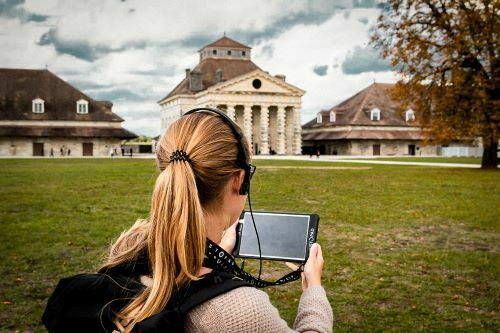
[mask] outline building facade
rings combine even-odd
[[[223,111],[241,127],[246,137],[251,143],[251,148],[254,154],[301,154],[301,98],[306,92],[288,83],[284,75],[277,75],[273,76],[259,68],[251,59],[251,48],[224,36],[224,37],[204,47],[199,51],[200,57],[200,62],[193,70],[187,69],[185,77],[167,96],[158,102],[161,108],[161,127],[162,133],[167,129],[169,125],[190,109],[197,107],[214,107]]]
[[[112,103],[107,101],[96,101],[89,97],[47,70],[0,69],[0,156],[106,156],[119,154],[122,140],[135,138],[137,136],[121,127],[123,119],[112,112]]]
[[[436,156],[439,148],[430,145],[426,146],[422,145],[423,137],[419,125],[415,120],[414,110],[409,109],[401,113],[397,104],[391,96],[392,84],[373,83],[373,84],[344,101],[330,109],[320,111],[315,118],[304,125],[302,129],[302,137],[304,149],[304,153],[311,153],[315,154],[318,149],[321,154],[336,155],[359,155],[378,156],[403,155]]]

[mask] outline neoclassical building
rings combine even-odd
[[[251,59],[251,48],[225,36],[199,50],[200,62],[193,70],[186,69],[186,74],[183,80],[164,98],[159,101],[161,109],[161,128],[163,133],[169,125],[190,109],[197,107],[215,107],[222,110],[242,128],[245,135],[251,142],[253,154],[301,154],[301,99],[305,91],[287,83],[284,75],[271,75],[257,66]]]

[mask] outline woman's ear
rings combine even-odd
[[[239,193],[241,187],[244,180],[244,170],[240,170],[234,174],[232,180],[232,188],[235,192]]]

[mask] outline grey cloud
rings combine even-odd
[[[275,48],[274,47],[272,44],[267,44],[269,45],[265,45],[262,49],[262,54],[268,58],[272,58],[274,53]]]
[[[67,81],[73,86],[80,90],[84,91],[93,90],[106,89],[110,89],[114,86],[110,85],[102,84],[91,82],[80,80],[71,80],[71,79]],[[68,75],[68,71],[62,71],[64,72],[60,72],[57,74],[64,76],[64,75]],[[93,97],[92,94],[89,94],[89,96]],[[77,73],[80,74],[82,73]]]
[[[352,3],[353,8],[377,8],[378,2],[379,1],[373,0],[353,0]]]
[[[40,45],[53,45],[58,53],[63,54],[69,54],[81,59],[88,61],[91,61],[96,59],[95,49],[87,42],[81,41],[64,41],[59,38],[56,28],[51,28],[48,32],[42,35],[38,43]]]
[[[365,25],[369,23],[369,19],[366,17],[362,17],[364,18],[359,18],[361,19],[357,20]]]
[[[343,73],[350,75],[373,71],[374,72],[388,71],[392,69],[390,62],[391,61],[382,59],[377,51],[370,46],[363,48],[357,46],[353,51],[348,53],[344,61],[341,66]]]
[[[327,75],[328,67],[328,65],[316,65],[313,70],[318,76],[323,76]]]
[[[42,35],[38,43],[40,45],[53,45],[59,54],[68,54],[87,61],[93,61],[106,54],[113,52],[120,52],[129,49],[143,49],[148,45],[146,41],[132,41],[118,48],[111,48],[107,46],[95,45],[91,45],[88,41],[78,40],[67,40],[60,38],[57,28],[51,28],[49,31]]]
[[[108,90],[99,90],[93,93],[92,98],[99,100],[106,100],[114,102],[121,101],[142,101],[151,100],[151,97],[146,94],[140,94],[136,92],[127,89],[119,88],[116,88]]]
[[[33,21],[34,22],[43,22],[47,20],[50,16],[41,15],[29,12],[30,11],[25,10],[22,6],[26,0],[0,0],[0,17],[15,18],[19,19],[23,22]]]
[[[161,68],[157,68],[145,70],[137,69],[138,70],[129,71],[130,74],[140,75],[147,76],[159,76],[163,77],[167,76],[167,77],[176,75],[179,71],[177,66],[173,65]]]
[[[160,111],[159,109],[157,110],[135,110],[121,111],[120,114],[123,118],[127,118],[127,120],[141,120],[147,118],[151,118],[155,120],[159,120],[160,118]]]

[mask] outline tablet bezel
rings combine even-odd
[[[285,215],[300,216],[305,216],[309,217],[306,239],[306,244],[303,245],[306,246],[305,259],[300,258],[294,258],[274,256],[268,256],[262,255],[262,259],[266,260],[295,262],[304,263],[306,262],[309,256],[309,250],[312,244],[316,242],[319,222],[319,215],[315,214],[300,213],[280,212],[259,211],[253,212],[253,214]],[[258,254],[240,254],[240,250],[241,240],[244,224],[245,223],[241,223],[244,218],[245,214],[250,214],[250,211],[243,211],[240,216],[240,222],[238,225],[237,232],[237,239],[233,253],[233,256],[241,258],[250,259],[258,259],[260,258]],[[253,229],[253,224],[251,223],[248,225]]]

